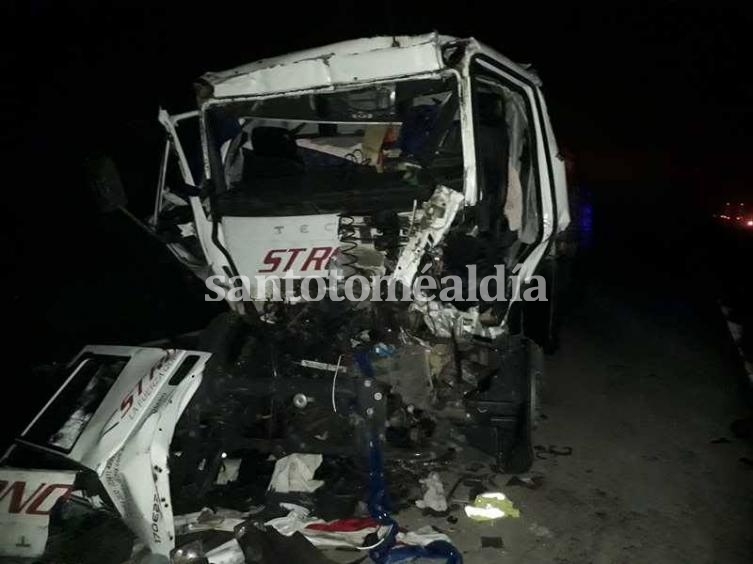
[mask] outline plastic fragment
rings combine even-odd
[[[473,503],[465,507],[465,512],[468,517],[476,521],[488,521],[508,517],[518,518],[520,515],[519,509],[515,508],[512,502],[501,492],[486,492],[476,496]]]

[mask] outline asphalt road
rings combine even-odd
[[[447,532],[464,554],[465,562],[556,563],[745,563],[753,561],[753,468],[739,459],[753,459],[752,443],[736,438],[728,427],[733,420],[751,415],[743,384],[745,377],[712,295],[705,291],[708,280],[690,277],[689,258],[670,266],[649,264],[642,271],[651,283],[638,284],[633,257],[609,258],[591,257],[578,267],[562,328],[560,351],[548,359],[542,402],[543,419],[534,440],[541,446],[572,447],[571,456],[548,455],[535,463],[532,474],[543,476],[543,485],[536,490],[504,485],[508,477],[497,478],[502,490],[521,510],[521,517],[484,524],[473,523],[460,512],[455,524],[409,512],[400,522],[416,527],[430,522]],[[501,537],[504,548],[481,548],[481,537]],[[454,480],[452,473],[442,476],[446,485]]]

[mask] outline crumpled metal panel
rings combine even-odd
[[[441,47],[448,39],[435,34],[413,37],[383,37],[351,41],[262,61],[227,71],[205,74],[202,78],[214,86],[214,98],[266,95],[285,92],[332,87],[343,84],[349,84],[394,78],[415,74],[437,72],[443,68]]]
[[[428,201],[423,204],[422,214],[415,229],[401,253],[393,275],[393,279],[409,286],[415,277],[422,258],[427,249],[438,245],[451,226],[455,217],[462,206],[464,201],[463,194],[444,186],[438,186]]]
[[[489,326],[482,324],[479,319],[480,315],[478,306],[471,307],[466,311],[460,311],[451,304],[432,300],[416,300],[410,306],[411,310],[419,312],[423,315],[427,327],[434,335],[440,338],[453,338],[461,340],[476,336],[484,337],[493,340],[504,334],[507,330],[504,324]]]
[[[258,70],[233,77],[214,84],[214,96],[220,98],[226,97],[249,96],[282,92],[292,90],[305,90],[317,87],[325,87],[333,85],[330,69],[325,58],[317,58]]]

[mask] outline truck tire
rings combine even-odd
[[[522,473],[528,471],[534,462],[533,443],[533,432],[538,423],[538,411],[539,389],[543,359],[543,350],[535,342],[525,339],[525,355],[524,372],[522,376],[523,398],[518,423],[513,440],[513,445],[504,466],[506,471],[510,473]]]
[[[536,425],[538,396],[538,386],[540,378],[542,351],[534,342],[519,334],[510,337],[506,344],[499,349],[500,366],[491,386],[482,393],[466,400],[467,420],[463,430],[470,445],[494,456],[497,461],[496,465],[501,472],[518,473],[527,471],[534,461],[532,432]]]

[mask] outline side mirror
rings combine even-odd
[[[114,162],[108,155],[88,158],[85,163],[86,181],[93,194],[99,210],[105,214],[127,206],[128,202],[120,175]]]

